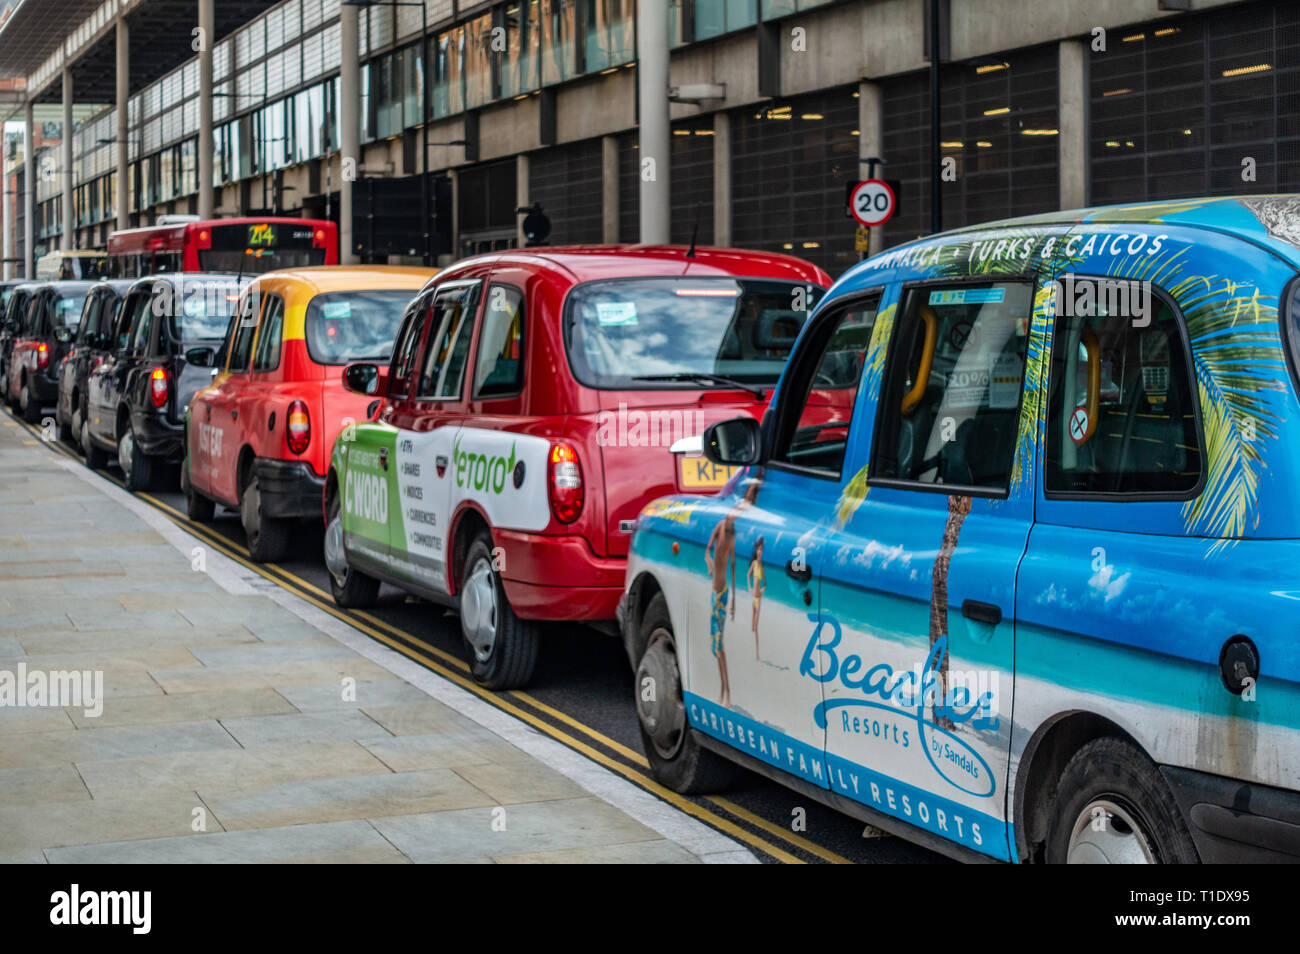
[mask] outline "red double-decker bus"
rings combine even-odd
[[[111,232],[107,244],[108,272],[112,277],[128,278],[167,272],[223,272],[253,274],[289,267],[338,263],[337,225],[327,220],[279,217],[211,219],[174,222]]]

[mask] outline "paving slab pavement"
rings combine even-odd
[[[18,705],[0,693],[0,862],[101,863],[286,862],[679,863],[754,860],[740,845],[292,595],[209,549],[203,571],[193,570],[190,553],[198,541],[122,490],[34,442],[29,432],[0,415],[0,682],[86,673],[89,695],[66,705]]]

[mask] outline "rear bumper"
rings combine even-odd
[[[57,377],[51,377],[45,372],[39,371],[34,373],[29,372],[27,380],[32,397],[43,407],[56,405],[58,400],[58,382]]]
[[[262,511],[268,516],[275,519],[322,518],[322,502],[325,483],[325,478],[315,474],[308,462],[299,460],[291,461],[263,458],[257,458],[254,463],[254,471],[257,477],[261,494]]]
[[[493,529],[493,540],[505,552],[501,575],[506,594],[516,614],[524,619],[575,621],[604,621],[614,619],[622,591],[627,559],[596,556],[583,537],[549,536]]]
[[[1300,861],[1300,792],[1260,785],[1182,768],[1161,766],[1160,770],[1170,787],[1186,821],[1202,863],[1295,863]]]

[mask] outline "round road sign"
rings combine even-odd
[[[1081,444],[1085,441],[1088,430],[1089,421],[1087,409],[1083,407],[1077,407],[1071,417],[1069,424],[1070,435],[1075,444]]]
[[[850,198],[850,212],[862,226],[871,227],[882,225],[892,216],[896,207],[896,198],[892,188],[884,180],[870,179],[861,182],[854,188]]]

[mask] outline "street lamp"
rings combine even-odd
[[[422,132],[421,181],[423,245],[423,263],[429,266],[431,257],[430,248],[430,206],[428,162],[430,108],[429,74],[427,24],[427,10],[423,0],[342,0],[342,5],[360,8],[368,8],[376,6],[401,7],[419,6],[421,13],[421,43],[420,58],[423,65],[422,76]],[[448,143],[464,145],[462,141],[457,143]],[[352,51],[342,51],[347,55]]]

